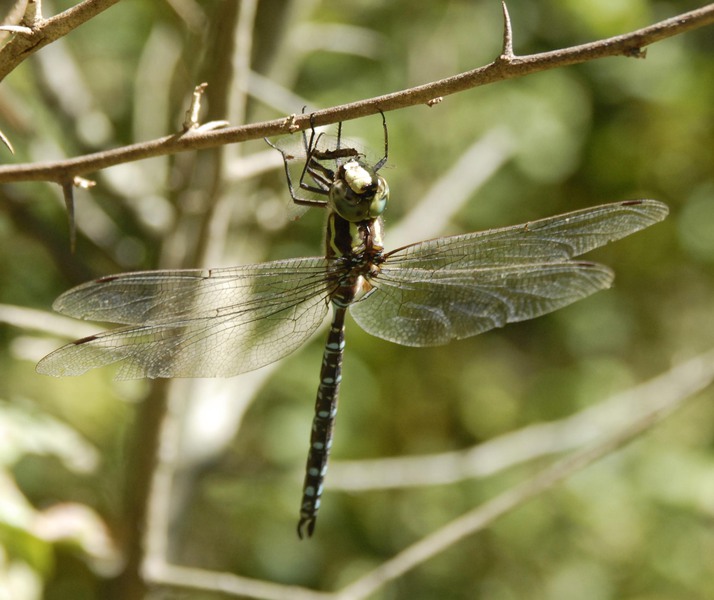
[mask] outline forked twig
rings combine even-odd
[[[22,25],[25,29],[17,32],[13,38],[4,46],[0,50],[0,81],[4,78],[24,60],[45,46],[66,35],[74,29],[90,20],[98,14],[115,4],[120,0],[85,0],[61,13],[49,18],[43,18],[41,12],[41,3],[37,0],[29,0]]]

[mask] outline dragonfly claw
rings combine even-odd
[[[298,538],[303,539],[312,537],[315,527],[316,522],[316,518],[314,515],[309,517],[302,517],[299,521],[297,527]]]

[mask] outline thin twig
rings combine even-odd
[[[19,181],[45,181],[60,182],[79,174],[83,174],[126,162],[179,152],[211,148],[226,144],[288,133],[309,128],[312,122],[315,126],[321,126],[420,104],[427,104],[434,99],[495,82],[611,56],[639,56],[642,48],[660,40],[714,23],[714,3],[701,8],[679,15],[633,32],[578,46],[526,56],[500,57],[488,65],[438,81],[393,93],[317,111],[313,113],[296,115],[290,121],[284,118],[220,130],[179,133],[161,138],[67,160],[0,167],[0,183]],[[0,59],[0,76],[3,64]]]
[[[258,8],[258,0],[245,0],[240,3],[233,33],[233,52],[231,62],[230,77],[226,78],[224,93],[228,109],[228,121],[237,124],[245,123],[247,102],[246,83],[249,76],[251,56],[253,51],[255,24]],[[223,182],[226,161],[240,157],[243,149],[239,146],[227,146],[221,155],[220,160],[215,161],[214,188],[206,195],[211,199],[202,216],[201,231],[197,256],[199,266],[213,263],[224,253],[226,241],[229,235],[230,214],[234,205],[232,195],[217,193]]]
[[[120,0],[85,0],[80,3],[53,17],[45,19],[36,14],[31,22],[25,22],[22,24],[31,28],[31,34],[18,34],[0,49],[0,81],[4,78],[24,60],[43,47],[62,37],[118,2]],[[30,2],[28,6],[28,12],[33,8],[37,9],[40,3]]]
[[[232,596],[238,596],[242,598],[256,598],[266,600],[328,600],[335,597],[332,593],[321,592],[299,587],[269,583],[264,581],[242,577],[229,573],[208,571],[208,570],[165,564],[156,564],[147,574],[147,579],[156,584],[162,584],[178,588],[217,592]]]
[[[14,25],[0,25],[0,31],[5,31],[15,33],[32,34],[32,29],[28,27],[24,26]]]
[[[71,252],[74,253],[76,242],[76,228],[75,213],[74,190],[74,186],[72,180],[63,181],[61,185],[67,213],[69,227],[70,247]]]
[[[221,387],[232,383],[213,380],[173,381],[165,388],[169,395],[166,412],[161,420],[158,434],[160,451],[151,482],[146,521],[144,525],[144,554],[142,558],[142,570],[148,573],[162,574],[175,568],[165,564],[172,543],[171,532],[172,518],[180,518],[181,511],[186,509],[177,479],[181,474],[181,467],[187,468],[186,457],[179,465],[183,441],[191,436],[191,420],[185,417],[193,402],[220,401],[221,394],[214,389],[209,395],[196,390],[206,387]],[[218,201],[208,204],[202,214],[201,247],[196,253],[197,265],[208,264],[225,251],[230,206],[227,194],[218,194],[215,189],[205,192],[208,197]],[[233,33],[237,39],[229,73],[234,77],[248,68],[258,0],[241,2],[239,11],[233,12],[229,6],[227,11],[237,17]],[[223,97],[218,101],[231,107],[232,117],[242,122],[244,118],[245,99],[240,100],[242,85],[234,85],[229,78],[218,92],[228,97],[231,88],[239,90],[225,103]],[[205,83],[194,91],[194,99],[184,124],[184,130],[201,131],[205,126],[198,126],[198,106]],[[249,386],[242,382],[240,398],[232,397],[236,430],[241,419],[240,400],[245,399],[243,406],[248,406],[248,399],[254,397]],[[224,177],[223,159],[213,162],[213,182],[202,182],[210,186],[219,186]],[[271,585],[258,582],[259,590]],[[224,424],[230,419],[224,411]],[[215,576],[208,574],[210,581],[216,581]]]
[[[632,419],[653,408],[658,396],[650,399],[636,389],[625,391],[558,421],[534,424],[505,434],[464,450],[426,455],[351,461],[334,461],[330,468],[329,490],[362,491],[380,489],[404,489],[409,487],[442,485],[478,478],[484,478],[533,460],[578,449],[595,442],[621,423]],[[714,352],[711,356],[714,371]]]
[[[70,339],[96,334],[100,328],[96,325],[82,322],[72,318],[56,315],[44,310],[38,310],[14,305],[0,304],[0,322],[26,330],[33,330],[52,337],[63,336]]]

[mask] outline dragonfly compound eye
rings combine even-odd
[[[385,179],[377,174],[372,168],[356,160],[351,160],[341,166],[336,179],[329,191],[329,198],[332,206],[337,214],[348,221],[355,222],[371,219],[375,219],[380,216],[386,207],[389,193],[389,189]]]

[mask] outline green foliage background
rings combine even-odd
[[[672,212],[666,222],[587,256],[616,269],[615,287],[547,317],[434,349],[408,349],[372,338],[350,323],[334,456],[336,460],[427,454],[462,449],[533,424],[564,418],[714,346],[714,38],[707,28],[652,45],[645,60],[612,58],[474,89],[426,106],[389,113],[391,202],[386,225],[397,224],[474,141],[497,128],[514,140],[513,156],[468,202],[442,235],[507,225],[611,201],[647,197],[666,201]],[[710,391],[643,438],[386,587],[379,598],[602,599],[674,600],[714,597],[711,557],[714,553],[714,398]],[[337,589],[423,536],[551,462],[543,457],[484,479],[443,486],[348,494],[327,490],[315,539],[300,543],[293,532],[323,340],[318,338],[282,362],[259,390],[236,437],[222,450],[184,473],[170,542],[171,559],[178,564],[328,590]],[[12,324],[0,326],[0,428],[5,492],[0,504],[0,575],[6,587],[23,582],[25,598],[102,598],[102,580],[116,573],[114,550],[129,526],[125,503],[136,439],[140,401],[151,389],[146,382],[115,383],[109,369],[70,380],[53,380],[34,374],[34,362],[63,340]],[[114,272],[193,264],[206,236],[202,219],[214,198],[230,198],[225,221],[230,231],[222,261],[252,262],[321,253],[322,215],[317,210],[291,222],[285,185],[279,168],[239,181],[233,170],[237,157],[209,151],[133,163],[94,174],[98,187],[77,196],[79,236],[76,254],[70,255],[65,211],[55,186],[35,183],[0,187],[0,303],[48,311],[56,295],[83,280]],[[222,28],[231,25],[231,2],[186,3],[196,20],[179,18],[169,3],[125,0],[21,65],[0,87],[0,128],[15,144],[16,156],[3,155],[4,163],[60,159],[177,132],[193,86],[207,80],[208,119],[226,118],[234,106],[217,97],[231,76],[231,49],[220,46]],[[365,0],[294,2],[262,1],[255,24],[253,69],[318,108],[404,89],[486,64],[500,53],[502,10],[495,0],[426,2]],[[547,51],[623,33],[700,6],[688,1],[513,0],[509,3],[518,55]],[[247,123],[300,111],[302,106],[263,92],[249,79]],[[382,136],[378,117],[346,123],[346,132],[379,149]],[[53,508],[70,533],[54,538],[38,522]],[[256,141],[243,146],[242,156],[266,150]],[[73,3],[55,2],[57,12]]]

